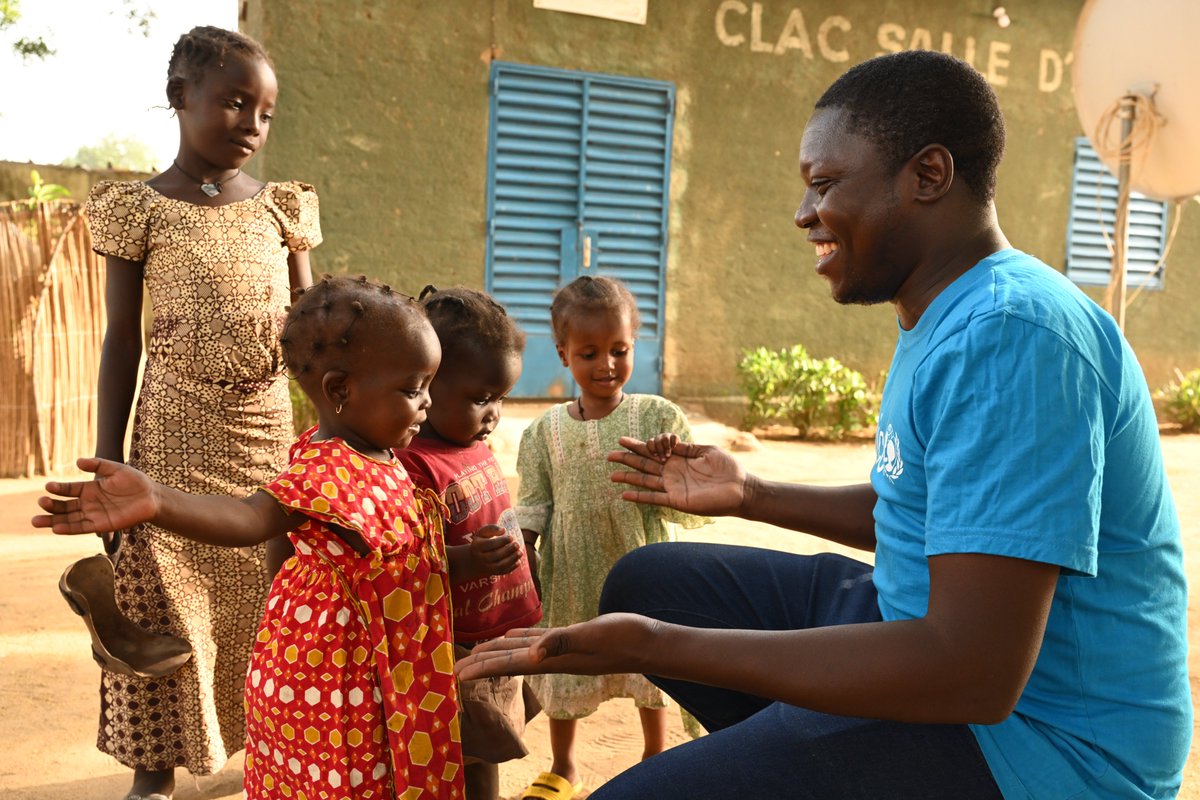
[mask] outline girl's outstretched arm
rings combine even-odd
[[[125,529],[133,525],[148,522],[199,542],[218,546],[243,547],[258,544],[297,528],[305,521],[303,515],[288,515],[274,498],[261,491],[243,499],[221,496],[190,495],[154,482],[138,470],[120,463],[96,458],[81,458],[76,462],[80,470],[97,475],[93,481],[47,482],[46,491],[62,497],[40,497],[39,507],[50,513],[33,517],[32,526],[52,529],[54,533],[69,535]]]
[[[97,457],[123,462],[125,458],[124,445],[130,410],[136,390],[137,376],[142,347],[143,264],[111,256],[106,258],[106,302],[107,325],[104,337],[98,377],[98,434],[95,453]]]

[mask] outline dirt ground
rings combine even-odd
[[[64,566],[76,559],[99,551],[95,537],[53,537],[28,527],[42,480],[0,480],[0,647],[0,742],[0,799],[37,800],[61,797],[79,800],[116,800],[128,787],[130,772],[94,748],[98,704],[98,670],[90,659],[87,633],[57,593],[56,582]],[[871,443],[826,444],[768,440],[759,451],[738,453],[748,470],[772,479],[833,485],[862,481],[874,461]],[[612,701],[580,725],[577,752],[586,786],[593,788],[635,762],[642,748],[637,717],[630,701]],[[1183,527],[1188,576],[1193,586],[1200,585],[1200,436],[1166,435],[1162,444]],[[690,540],[727,542],[806,553],[827,549],[820,540],[740,520],[724,520],[687,536]],[[513,798],[550,762],[546,720],[539,716],[526,733],[530,756],[501,766],[502,795]],[[241,797],[240,754],[218,775],[194,778],[180,770],[176,800],[223,800]],[[538,408],[520,406],[509,408],[495,446],[508,474],[512,474],[520,430]],[[1189,607],[1193,695],[1200,699],[1200,609],[1193,600]],[[1195,742],[1180,798],[1200,800],[1200,742]],[[694,422],[697,441],[726,445],[734,431],[698,418]],[[687,740],[677,714],[671,713],[670,739],[673,744]],[[864,554],[841,550],[861,558]]]

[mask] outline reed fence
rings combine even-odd
[[[93,452],[96,436],[97,375],[105,322],[103,259],[92,252],[90,234],[79,203],[54,200],[31,209],[25,202],[0,203],[0,398],[0,477],[46,475],[72,468],[76,457]]]

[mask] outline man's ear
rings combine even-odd
[[[185,82],[184,78],[176,76],[168,79],[166,90],[166,94],[169,106],[175,110],[181,110],[184,106],[184,88]]]
[[[913,172],[913,198],[920,202],[932,202],[939,199],[948,192],[954,181],[955,176],[953,158],[947,148],[939,144],[931,144],[916,153],[908,162],[908,166]]]
[[[343,370],[329,370],[321,377],[321,389],[325,398],[335,410],[339,409],[349,401],[351,392],[347,373]]]

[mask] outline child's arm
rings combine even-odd
[[[293,294],[299,290],[306,289],[312,285],[312,278],[308,250],[289,252],[287,260],[289,271],[289,284]],[[267,541],[265,560],[269,580],[279,571],[284,563],[296,552],[289,539],[283,536],[278,536]]]
[[[460,583],[487,575],[501,575],[512,571],[520,561],[520,547],[507,533],[503,527],[496,525],[486,525],[475,531],[469,544],[446,547],[449,577],[453,583]]]
[[[309,288],[312,284],[312,278],[308,250],[290,251],[288,257],[289,279],[290,287],[293,293],[299,290]]]
[[[522,528],[521,532],[523,539],[524,548],[529,568],[535,591],[539,597],[542,595],[539,574],[539,560],[536,545],[539,534],[537,531],[530,530]]]
[[[550,472],[552,463],[545,443],[547,434],[543,429],[546,423],[544,415],[530,425],[523,433],[518,452],[516,467],[519,478],[519,488],[515,511],[520,526],[531,575],[537,594],[541,596],[537,542],[542,533],[548,526],[553,510],[553,489]]]
[[[268,540],[266,545],[265,562],[269,582],[276,575],[286,561],[296,552],[288,537],[280,536]]]
[[[107,322],[98,375],[98,433],[95,454],[99,458],[125,462],[124,444],[129,415],[136,389],[137,376],[142,346],[143,264],[112,256],[106,256],[106,306]]]
[[[76,463],[82,471],[94,473],[97,477],[91,481],[46,483],[47,492],[69,498],[63,499],[42,496],[38,505],[50,514],[33,517],[33,527],[50,528],[57,534],[76,534],[113,531],[148,522],[199,542],[218,546],[241,547],[258,544],[297,528],[305,521],[303,515],[289,515],[275,499],[261,491],[243,499],[221,496],[190,495],[154,482],[138,470],[120,463],[94,458],[81,458]]]

